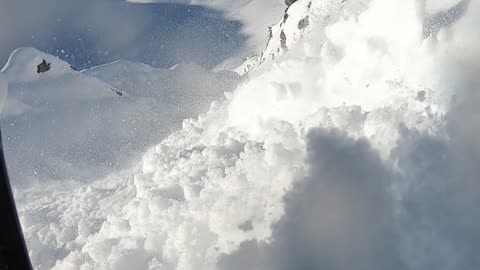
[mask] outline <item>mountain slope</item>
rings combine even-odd
[[[472,2],[464,13],[449,23],[441,25],[436,35],[424,36],[426,18],[419,1],[410,0],[348,1],[331,0],[311,3],[330,7],[334,20],[311,19],[308,27],[310,34],[286,44],[289,50],[253,69],[234,91],[225,93],[226,99],[213,102],[208,112],[194,119],[185,120],[181,129],[174,132],[146,153],[133,169],[111,174],[105,179],[69,186],[55,185],[16,193],[21,217],[34,264],[39,269],[356,269],[475,269],[479,264],[477,235],[480,222],[478,189],[480,150],[476,137],[480,128],[478,121],[478,80],[480,39],[475,33],[480,11],[480,2]],[[298,8],[297,19],[313,16],[308,10],[309,1],[298,0],[290,8],[292,12]]]
[[[72,69],[69,64],[54,57],[31,48],[21,48],[14,52],[2,72],[9,83],[9,95],[3,115],[3,134],[5,138],[5,150],[12,179],[17,184],[53,180],[70,180],[84,181],[110,173],[113,168],[120,169],[130,165],[131,161],[139,158],[142,153],[159,140],[181,126],[182,120],[208,110],[211,100],[222,96],[223,92],[235,86],[238,80],[235,76],[215,74],[194,65],[189,69],[170,70],[156,69],[146,65],[132,63],[128,64],[119,62],[80,72]],[[50,64],[51,69],[43,73],[37,73],[37,67],[43,60]],[[178,81],[186,77],[191,78],[190,83],[179,84]]]
[[[317,48],[313,47],[307,48],[298,48],[297,43],[301,40],[310,39],[325,40],[323,30],[326,26],[340,20],[346,16],[357,16],[370,6],[371,0],[354,1],[332,0],[326,0],[322,1],[296,1],[291,5],[286,8],[282,20],[275,24],[269,27],[269,38],[265,47],[258,56],[253,56],[244,61],[241,65],[234,69],[239,74],[243,75],[256,68],[265,62],[269,62],[293,49],[293,54],[302,53],[306,53],[314,55],[320,53]],[[425,18],[425,28],[437,28],[458,16],[461,16],[463,6],[468,5],[469,0],[443,0],[439,1],[427,0],[420,0],[416,3],[422,10],[417,10],[416,13],[422,13]],[[301,46],[305,46],[304,42]]]

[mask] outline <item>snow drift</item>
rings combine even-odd
[[[293,40],[272,61],[264,61],[249,70],[245,80],[234,90],[225,94],[226,100],[214,100],[208,112],[184,121],[182,129],[174,132],[145,154],[135,168],[110,175],[106,178],[88,183],[59,184],[16,193],[22,222],[34,265],[39,269],[400,269],[474,269],[480,265],[477,254],[480,219],[479,172],[480,148],[475,136],[480,132],[478,102],[480,39],[476,34],[480,12],[479,1],[466,2],[465,11],[451,17],[460,1],[450,1],[433,14],[426,8],[435,1],[405,0],[337,0],[313,1],[299,0],[289,8],[288,17],[301,20],[308,15],[308,26],[293,32],[303,36],[285,35],[286,41]],[[439,30],[425,37],[425,22],[435,25]]]

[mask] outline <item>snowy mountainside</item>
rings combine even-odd
[[[439,25],[437,35],[424,36],[425,22],[429,21],[421,0],[407,0],[337,1],[312,1],[312,6],[331,4],[324,14],[331,12],[335,20],[312,19],[308,24],[309,34],[288,44],[288,52],[257,67],[232,91],[226,91],[225,98],[214,101],[207,112],[183,121],[182,127],[148,150],[133,169],[111,173],[107,178],[66,186],[58,184],[16,193],[21,218],[33,263],[37,269],[219,269],[223,270],[242,269],[368,269],[373,270],[476,269],[480,263],[477,252],[480,247],[476,238],[480,222],[478,189],[480,149],[476,136],[480,130],[478,103],[480,39],[476,34],[480,9],[480,2],[473,0],[463,13]],[[290,8],[293,13],[295,5],[301,10],[296,18],[304,18],[309,1],[298,0]],[[437,14],[449,14],[449,4],[447,9]]]
[[[224,91],[233,88],[239,80],[235,76],[214,74],[192,64],[190,69],[180,69],[176,70],[158,69],[142,64],[119,62],[80,72],[72,69],[68,63],[32,48],[20,48],[13,53],[2,72],[9,84],[9,95],[2,117],[5,149],[12,180],[18,184],[41,181],[67,179],[82,181],[110,173],[113,168],[124,168],[160,139],[181,126],[182,120],[208,110],[211,100],[222,97]],[[37,66],[44,60],[51,65],[51,69],[43,73],[37,73]],[[178,83],[182,77],[192,78],[187,85]]]
[[[285,54],[290,50],[295,54],[302,50],[308,53],[315,54],[318,48],[302,48],[297,50],[296,46],[299,41],[305,39],[325,39],[323,32],[324,27],[344,17],[352,16],[356,16],[369,7],[371,0],[354,1],[346,0],[329,0],[317,1],[299,0],[288,6],[285,10],[282,20],[275,24],[269,27],[269,38],[264,50],[258,55],[247,58],[242,64],[233,69],[239,74],[243,75],[256,68],[265,62],[269,62]],[[458,3],[470,1],[454,0],[421,0],[416,4],[422,6],[426,19],[445,10],[447,10]],[[450,14],[458,13],[458,10],[452,10]],[[303,43],[300,45],[304,46],[307,44]]]

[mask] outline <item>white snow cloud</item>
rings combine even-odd
[[[219,262],[220,268],[229,270],[242,269],[323,269],[327,270],[340,269],[405,269],[400,254],[399,237],[394,216],[393,199],[388,189],[392,179],[388,170],[379,156],[365,140],[356,141],[337,131],[328,131],[319,129],[311,132],[308,136],[308,164],[310,168],[307,178],[299,182],[285,197],[285,214],[275,226],[269,243],[253,241],[242,243],[239,250],[230,255],[221,258]]]
[[[237,251],[219,258],[219,268],[228,270],[243,269],[400,269],[472,269],[480,264],[476,251],[479,247],[477,238],[480,214],[474,206],[480,203],[478,192],[480,170],[477,165],[480,161],[480,148],[476,139],[480,126],[478,120],[480,111],[476,105],[480,101],[477,93],[472,93],[466,102],[454,105],[446,116],[446,134],[426,135],[415,130],[403,129],[397,145],[385,163],[367,141],[352,139],[338,131],[314,130],[309,134],[307,147],[309,171],[306,178],[285,195],[285,214],[279,222],[273,226],[272,236],[265,241],[251,240],[243,242]]]
[[[474,138],[479,131],[478,110],[478,78],[472,73],[480,67],[476,57],[464,58],[478,51],[476,36],[470,31],[479,13],[478,5],[474,3],[456,24],[448,25],[443,24],[439,39],[425,41],[424,46],[430,42],[438,42],[437,47],[429,47],[428,51],[437,66],[432,70],[426,66],[421,67],[431,70],[428,80],[420,83],[431,83],[440,79],[435,85],[450,95],[458,95],[456,101],[446,107],[446,113],[437,115],[439,122],[429,124],[434,131],[420,131],[423,122],[432,115],[428,113],[407,128],[408,113],[403,115],[401,122],[393,127],[398,130],[393,148],[382,160],[375,153],[390,140],[378,125],[375,129],[382,144],[375,144],[376,139],[371,137],[369,142],[374,142],[373,150],[363,139],[352,140],[337,132],[318,130],[309,134],[307,147],[310,170],[306,178],[284,197],[286,213],[273,228],[272,236],[264,241],[252,240],[242,243],[233,254],[221,256],[219,263],[220,269],[241,269],[243,265],[251,269],[471,269],[480,265],[480,261],[475,253],[478,248],[477,238],[480,215],[474,206],[480,202],[478,191],[480,171],[476,165],[480,160],[479,144]],[[385,109],[367,112],[366,123],[392,109],[392,103],[384,103]],[[332,112],[328,111],[319,119],[325,126],[332,118]],[[383,125],[391,121],[388,116],[378,123]],[[350,128],[351,123],[347,123],[342,129]],[[447,47],[452,54],[446,53]]]

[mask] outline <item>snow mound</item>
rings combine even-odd
[[[15,50],[10,56],[6,64],[1,72],[4,73],[8,80],[13,83],[22,81],[23,82],[28,82],[41,79],[49,79],[58,77],[72,72],[71,66],[66,62],[57,58],[57,57],[42,52],[36,49],[29,47],[23,47]],[[37,66],[41,64],[43,60],[50,64],[51,68],[49,71],[42,73],[37,73]]]

